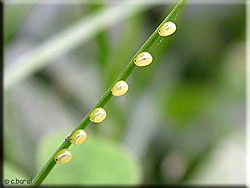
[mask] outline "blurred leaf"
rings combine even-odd
[[[245,101],[246,85],[246,70],[245,72],[246,66],[246,46],[245,42],[240,42],[236,43],[236,42],[229,46],[228,46],[223,55],[226,63],[224,64],[224,68],[221,73],[222,76],[220,81],[221,81],[219,87],[225,89],[225,92],[228,92],[228,95],[231,95],[231,97],[234,97],[229,100],[240,100]]]
[[[89,39],[102,30],[106,29],[112,25],[118,22],[122,19],[126,18],[147,8],[149,6],[142,6],[136,5],[132,6],[128,5],[120,5],[116,7],[111,7],[105,8],[98,12],[92,15],[85,17],[70,27],[64,30],[50,39],[44,43],[38,46],[20,57],[18,57],[16,61],[11,63],[6,66],[4,73],[4,85],[5,89],[7,89],[19,81],[29,76],[33,73],[47,65],[50,61],[50,60],[55,58],[70,51]]]
[[[140,169],[135,159],[131,157],[128,153],[124,152],[121,148],[113,143],[102,138],[94,138],[93,135],[87,138],[85,143],[79,146],[72,146],[71,150],[73,155],[73,159],[69,163],[56,165],[52,173],[51,172],[45,181],[45,184],[87,184],[85,185],[94,184],[135,184],[139,183],[140,175]],[[55,149],[66,135],[65,132],[60,132],[48,136],[42,141],[38,151],[38,166],[42,166],[54,151]]]
[[[106,33],[102,32],[98,33],[98,34],[96,38],[97,48],[96,47],[97,54],[96,58],[98,63],[99,63],[101,67],[104,67],[107,63],[108,61],[107,60],[108,54],[110,50],[109,51],[108,39],[108,35]]]
[[[167,105],[165,110],[164,111],[169,113],[169,117],[174,119],[176,121],[181,125],[185,125],[186,124],[188,120],[194,120],[201,111],[206,106],[209,101],[209,98],[211,93],[209,90],[208,86],[204,87],[200,85],[190,84],[181,84],[175,88],[171,93],[168,100],[167,101]],[[163,116],[165,116],[164,113]]]
[[[29,175],[34,175],[34,157],[33,155],[34,143],[31,137],[31,134],[26,127],[23,126],[24,121],[19,121],[23,118],[19,113],[17,116],[16,110],[18,110],[18,106],[14,106],[15,102],[11,101],[10,93],[8,92],[7,92],[4,98],[4,147],[4,159],[14,164],[20,168],[21,168]]]
[[[35,0],[29,3],[23,4],[25,3],[19,0],[20,1],[16,1],[15,4],[10,3],[12,4],[5,3],[4,12],[4,41],[5,43],[9,40],[11,36],[15,31],[21,23],[24,18],[27,14],[33,7],[36,3],[37,0]]]
[[[123,132],[123,145],[127,148],[137,156],[141,158],[145,155],[150,145],[150,143],[155,133],[158,129],[160,125],[158,122],[157,115],[156,116],[157,111],[154,106],[152,94],[150,91],[148,91],[134,102],[134,107],[129,113],[127,117],[127,125],[124,127],[125,131],[124,130],[125,134]]]
[[[94,49],[96,54],[98,54],[95,57],[97,61],[102,68],[106,65],[109,51],[110,51],[109,46],[109,37],[106,32],[102,31],[100,31],[95,38],[96,42],[96,46]],[[102,8],[104,7],[104,2],[101,1],[97,4],[89,4],[85,10],[86,13],[90,13],[97,12]],[[86,7],[85,5],[84,7]]]
[[[18,169],[12,165],[8,162],[4,161],[4,179],[26,179],[31,178],[27,176],[22,170]]]
[[[195,184],[225,184],[226,181],[228,185],[229,184],[235,184],[239,185],[245,183],[245,168],[246,164],[244,162],[246,158],[245,147],[244,129],[240,130],[235,128],[234,131],[226,135],[226,137],[221,137],[217,140],[216,144],[217,145],[213,144],[213,150],[203,156],[202,164],[196,166],[196,168],[191,170],[192,174],[191,178],[187,178],[186,183]]]

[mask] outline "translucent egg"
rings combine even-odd
[[[80,129],[76,131],[69,139],[71,143],[77,145],[81,144],[86,140],[87,136],[87,134],[84,130]]]
[[[158,31],[159,35],[162,36],[168,36],[172,34],[176,31],[176,26],[173,22],[169,21],[170,22],[167,22],[164,24],[162,26]]]
[[[120,96],[124,94],[128,91],[128,85],[125,81],[121,80],[122,81],[119,81],[115,84],[111,90],[112,95],[116,96]]]
[[[64,149],[60,151],[54,156],[54,160],[58,163],[68,163],[72,158],[72,154],[68,149]]]
[[[150,64],[151,64],[151,63],[153,59],[150,53],[148,52],[143,52],[138,55],[137,56],[134,60],[134,63],[138,66],[146,66]]]
[[[103,121],[106,117],[106,113],[104,109],[102,108],[97,108],[90,114],[89,118],[90,116],[90,121],[94,122],[95,123],[99,123]]]

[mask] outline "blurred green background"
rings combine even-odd
[[[56,165],[44,183],[51,184],[168,184],[176,183],[193,184],[243,184],[245,180],[245,85],[246,39],[245,32],[246,6],[242,4],[187,4],[177,20],[177,32],[167,41],[155,46],[152,50],[154,61],[150,66],[136,69],[128,79],[129,92],[121,97],[113,97],[105,107],[108,115],[105,121],[99,124],[90,124],[86,129],[89,138],[83,145],[69,147],[73,154],[73,159],[70,163]],[[26,4],[20,3],[10,4],[6,3],[4,9],[4,87],[4,178],[13,179],[17,178],[30,179],[36,175],[66,136],[95,104],[109,86],[120,73],[128,62],[170,11],[176,1],[172,3],[126,3],[121,6],[117,3],[57,3],[40,3]]]

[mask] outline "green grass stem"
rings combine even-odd
[[[140,53],[146,51],[150,52],[151,47],[157,42],[162,39],[163,41],[165,37],[161,37],[158,33],[158,30],[162,25],[168,21],[172,21],[175,22],[178,14],[180,13],[187,0],[179,0],[179,1],[170,13],[163,21],[159,26],[152,34],[139,50],[137,52],[127,65],[122,72],[116,79],[113,83],[107,90],[97,103],[86,115],[81,121],[77,127],[73,130],[70,136],[77,130],[80,129],[85,129],[90,122],[89,117],[89,116],[93,110],[99,107],[104,107],[104,106],[111,98],[112,97],[111,90],[115,83],[120,80],[126,80],[135,68],[136,66],[133,61],[136,56]],[[56,164],[55,160],[54,162],[54,157],[57,152],[63,149],[69,148],[71,144],[69,140],[68,139],[62,143],[55,152],[56,153],[52,154],[49,160],[33,180],[33,185],[39,186],[49,174],[53,168]]]

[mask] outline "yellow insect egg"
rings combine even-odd
[[[111,90],[112,95],[115,96],[120,96],[124,94],[128,91],[128,85],[125,81],[121,80],[122,81],[119,81],[115,84]]]
[[[164,24],[162,26],[158,31],[159,35],[162,36],[168,36],[173,34],[176,30],[176,26],[173,22],[169,21],[170,22],[167,22]]]
[[[134,63],[138,66],[146,66],[150,64],[151,64],[151,63],[153,59],[150,53],[148,52],[143,52],[138,55],[137,56],[134,60]]]
[[[90,114],[89,118],[90,116],[90,121],[94,122],[95,123],[99,123],[103,121],[106,117],[106,113],[104,109],[102,108],[97,108]]]
[[[60,151],[54,156],[54,160],[58,163],[68,163],[72,158],[72,154],[68,149],[64,149]]]
[[[69,139],[71,143],[77,145],[81,144],[86,140],[87,136],[87,134],[84,130],[80,129],[76,131]]]

